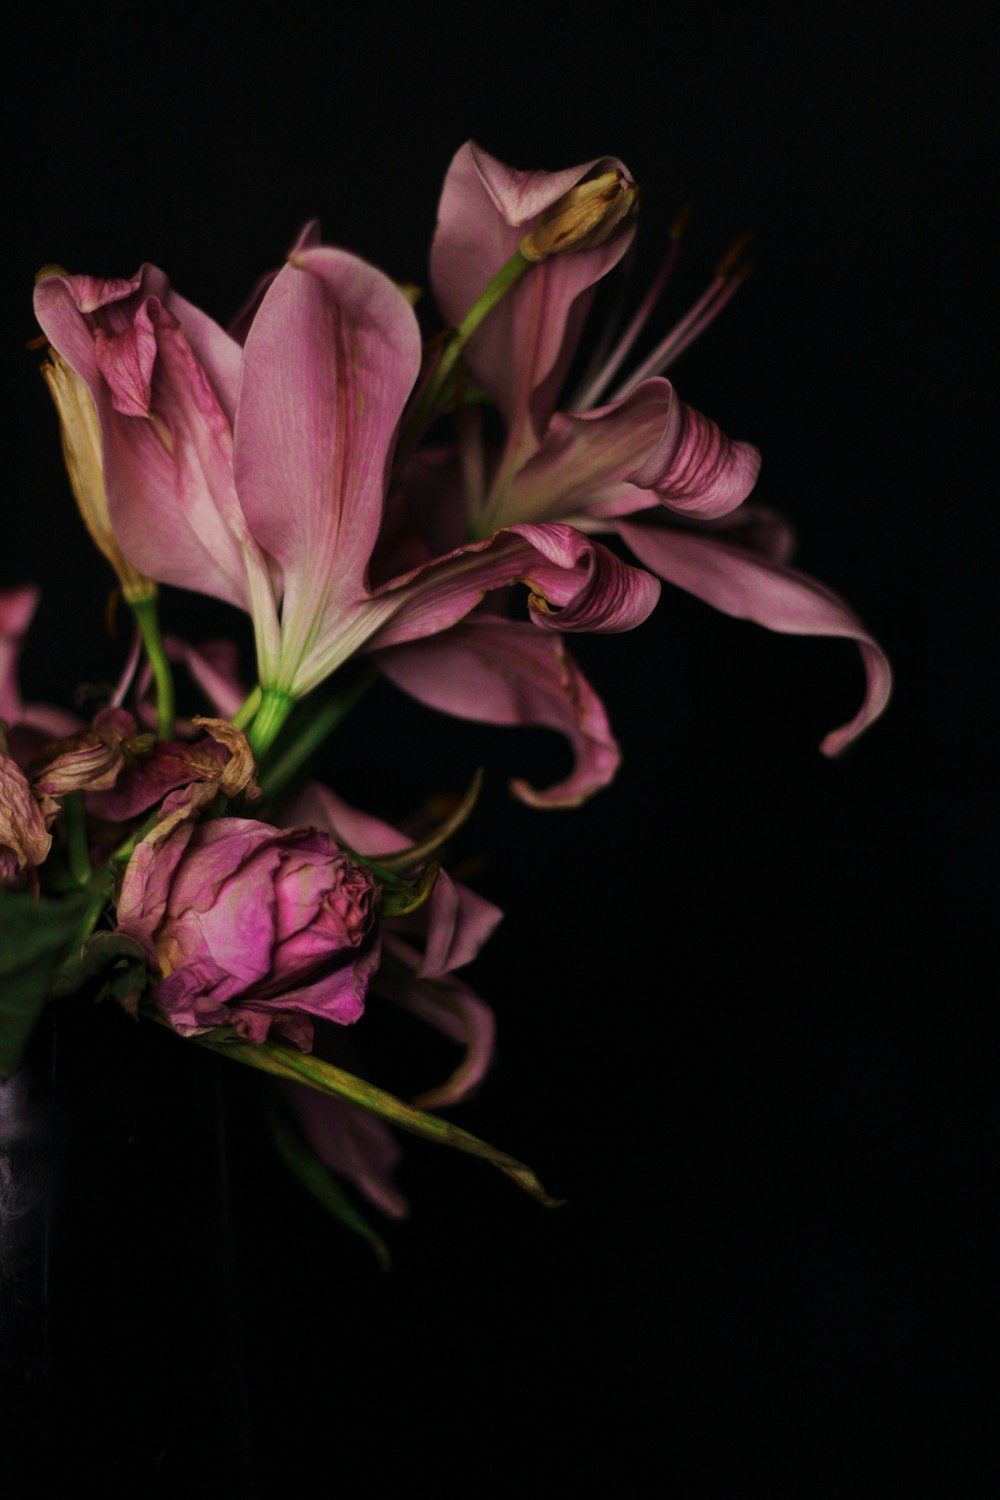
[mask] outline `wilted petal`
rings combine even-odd
[[[131,757],[111,789],[104,791],[88,791],[87,806],[92,814],[105,820],[124,822],[153,807],[168,793],[194,783],[207,783],[219,788],[225,773],[227,756],[222,746],[210,740],[193,745],[169,741],[156,741],[147,753]]]
[[[414,1101],[420,1108],[432,1109],[459,1103],[473,1092],[489,1069],[495,1046],[495,1021],[491,1008],[462,982],[452,976],[431,982],[385,966],[378,976],[378,991],[466,1049],[461,1063],[444,1084],[420,1094]],[[414,956],[405,945],[387,937],[387,950],[395,952],[407,969],[412,965]]]
[[[400,1219],[408,1212],[408,1205],[395,1187],[391,1174],[402,1153],[387,1126],[369,1113],[307,1087],[289,1083],[288,1094],[316,1155],[329,1169],[350,1179],[370,1202],[386,1214]]]
[[[44,862],[51,847],[51,837],[46,828],[43,813],[23,772],[11,757],[0,753],[0,884],[15,884],[23,873]]]
[[[472,617],[441,636],[377,653],[376,662],[394,684],[429,706],[459,717],[496,724],[545,726],[564,734],[573,750],[574,769],[566,779],[542,792],[518,778],[510,786],[521,800],[538,807],[575,807],[612,780],[621,758],[601,702],[557,635],[539,633],[533,627],[490,618]]]
[[[540,451],[507,483],[489,511],[496,526],[524,519],[550,519],[578,514],[623,515],[654,503],[703,520],[723,515],[740,505],[754,487],[760,463],[759,452],[749,444],[730,441],[716,424],[681,401],[667,379],[645,381],[628,397],[588,413],[553,416]]]
[[[493,397],[507,421],[512,449],[524,454],[541,433],[571,360],[595,283],[618,262],[631,241],[633,230],[628,226],[600,247],[556,257],[532,268],[490,313],[463,353],[477,381]],[[492,278],[516,251],[520,239],[542,213],[587,176],[624,169],[616,158],[602,158],[559,172],[521,172],[502,164],[471,141],[458,150],[445,179],[431,255],[431,273],[435,294],[446,322],[457,326]]]
[[[503,914],[494,904],[462,884],[453,882],[446,872],[440,870],[427,909],[426,919],[419,925],[426,930],[426,947],[416,971],[418,977],[428,979],[439,978],[471,962],[502,920]],[[403,918],[400,926],[405,930],[410,924]]]
[[[732,617],[748,619],[777,632],[847,638],[858,643],[866,673],[866,686],[861,709],[851,722],[826,736],[820,747],[827,756],[839,753],[882,713],[891,694],[892,674],[886,654],[842,599],[822,584],[780,562],[744,549],[722,532],[698,532],[619,521],[616,528],[639,559],[661,577]]]
[[[79,284],[93,279],[54,275],[41,279],[35,290],[35,313],[50,342],[88,387],[98,413],[108,507],[115,534],[128,561],[149,577],[220,597],[250,611],[264,659],[276,646],[277,626],[270,574],[244,519],[233,481],[231,426],[240,359],[239,346],[202,313],[171,293],[164,274],[146,265],[132,283],[121,283],[91,312],[96,296]],[[187,317],[191,338],[179,319]]]
[[[291,685],[308,641],[347,606],[363,598],[367,566],[379,530],[391,448],[401,411],[415,380],[421,355],[419,331],[410,305],[386,276],[352,255],[327,247],[299,250],[268,289],[246,339],[236,430],[236,473],[245,512],[256,539],[283,567],[285,592],[282,619],[282,685]]]

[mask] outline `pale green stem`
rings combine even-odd
[[[90,879],[92,871],[86,825],[86,814],[83,791],[74,791],[65,796],[64,811],[67,840],[67,853],[71,874],[80,885],[86,885]]]
[[[261,785],[266,796],[273,797],[282,790],[360,699],[375,679],[376,673],[371,669],[350,689],[328,700],[318,708],[301,735],[291,744],[274,765],[262,778]]]
[[[289,694],[276,689],[267,688],[262,691],[260,706],[248,736],[249,743],[256,759],[259,763],[280,731],[295,705],[296,700]]]
[[[157,602],[155,597],[130,601],[142,638],[146,654],[152,670],[156,689],[157,713],[157,734],[160,739],[171,739],[174,731],[175,705],[174,690],[171,670],[165,654],[158,618]]]
[[[107,889],[100,888],[94,891],[81,919],[80,925],[67,952],[71,955],[79,954],[93,932],[110,898]]]
[[[231,722],[236,728],[245,729],[253,720],[260,706],[262,695],[262,690],[259,683],[250,693],[232,718]]]
[[[437,414],[450,377],[465,346],[487,315],[517,283],[534,262],[528,260],[518,249],[493,278],[470,309],[443,349],[439,359],[415,403],[403,428],[398,447],[398,456],[405,456],[418,441]]]

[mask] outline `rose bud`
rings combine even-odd
[[[256,821],[226,817],[198,824],[170,805],[187,794],[175,793],[164,805],[164,819],[137,847],[127,867],[118,908],[119,931],[139,941],[161,978],[153,997],[174,1028],[185,1036],[227,1023],[248,1040],[263,1042],[272,1027],[306,1051],[313,1045],[311,1015],[346,1025],[360,1018],[369,981],[378,965],[377,887],[368,873],[349,859],[329,835],[312,829],[281,830]]]

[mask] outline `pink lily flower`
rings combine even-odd
[[[614,264],[610,254],[618,240],[590,253],[592,277],[578,272],[573,255],[553,260],[524,278],[513,296],[500,303],[467,346],[467,362],[476,381],[497,404],[507,423],[506,443],[498,459],[489,467],[476,411],[461,414],[455,471],[464,492],[466,523],[474,535],[487,536],[496,528],[560,520],[590,532],[617,531],[645,567],[725,612],[785,633],[839,636],[858,642],[867,675],[863,704],[852,721],[823,739],[826,754],[837,754],[883,711],[891,689],[891,672],[885,654],[847,605],[825,586],[788,566],[786,556],[754,548],[758,535],[775,535],[766,512],[754,511],[743,525],[737,511],[754,487],[761,459],[751,444],[730,441],[712,421],[682,403],[663,372],[720,311],[739,285],[740,271],[723,262],[704,296],[604,404],[598,404],[653,308],[677,254],[678,227],[662,271],[639,311],[597,372],[586,379],[570,413],[555,412],[560,385],[575,351],[594,282]],[[431,260],[432,281],[444,318],[456,323],[470,302],[471,282],[483,286],[508,257],[532,215],[564,191],[570,173],[517,173],[469,142],[457,153],[445,180]],[[397,669],[396,681],[426,702],[426,650],[422,673],[405,682],[406,662]],[[520,360],[510,357],[515,343],[526,351]]]
[[[171,290],[162,272],[146,265],[128,282],[62,275],[45,276],[36,287],[36,314],[50,342],[87,385],[98,411],[109,513],[124,555],[147,576],[221,597],[249,611],[254,623],[262,687],[295,698],[309,691],[358,650],[397,645],[448,629],[477,605],[488,590],[521,581],[530,588],[529,615],[543,629],[627,630],[647,616],[659,595],[657,581],[566,525],[518,525],[460,548],[370,590],[367,569],[379,530],[398,420],[419,372],[422,344],[407,299],[382,273],[346,252],[318,246],[308,230],[286,265],[266,288],[243,346]]]

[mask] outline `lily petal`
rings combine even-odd
[[[533,448],[551,411],[573,355],[596,282],[618,263],[631,241],[635,229],[628,226],[600,247],[556,257],[533,268],[489,315],[468,345],[464,355],[479,384],[493,397],[507,421],[511,449],[522,459]],[[470,140],[456,153],[445,179],[431,254],[431,278],[438,304],[447,323],[457,326],[492,278],[516,251],[520,240],[538,216],[589,175],[625,169],[616,158],[604,157],[558,172],[522,172],[504,165]]]
[[[128,560],[148,576],[224,599],[251,611],[265,658],[275,647],[278,626],[267,567],[246,525],[233,482],[231,421],[237,385],[240,347],[204,315],[171,293],[165,275],[154,267],[144,266],[131,282],[97,283],[96,279],[54,275],[41,280],[35,290],[35,314],[51,343],[87,385],[97,409],[102,433],[102,455],[110,514],[121,548]],[[187,318],[199,358],[177,312]]]
[[[325,247],[301,248],[268,288],[247,336],[236,426],[236,477],[244,510],[255,538],[283,567],[285,587],[282,628],[282,686],[294,679],[310,641],[364,594],[367,566],[380,528],[389,458],[399,417],[417,376],[421,354],[420,335],[412,308],[388,277],[350,254]]]
[[[625,514],[658,503],[671,510],[704,520],[722,516],[741,504],[754,488],[760,465],[759,451],[747,443],[731,441],[715,423],[681,401],[668,380],[655,379],[644,382],[629,396],[591,412],[553,416],[540,450],[508,483],[490,509],[496,526],[526,519],[549,519],[583,513],[601,516]]]
[[[463,718],[495,724],[544,726],[564,734],[573,751],[574,767],[569,777],[542,792],[520,778],[511,782],[512,793],[530,806],[545,807],[576,807],[612,780],[622,759],[602,704],[558,636],[540,633],[531,626],[475,615],[443,635],[377,653],[374,660],[395,685],[431,708]]]
[[[820,747],[825,755],[837,755],[884,711],[890,695],[893,676],[887,656],[846,603],[826,586],[782,562],[745,549],[723,531],[698,532],[619,521],[616,529],[639,559],[661,577],[732,617],[748,619],[777,632],[845,638],[857,642],[867,675],[862,707],[850,722],[825,736]]]

